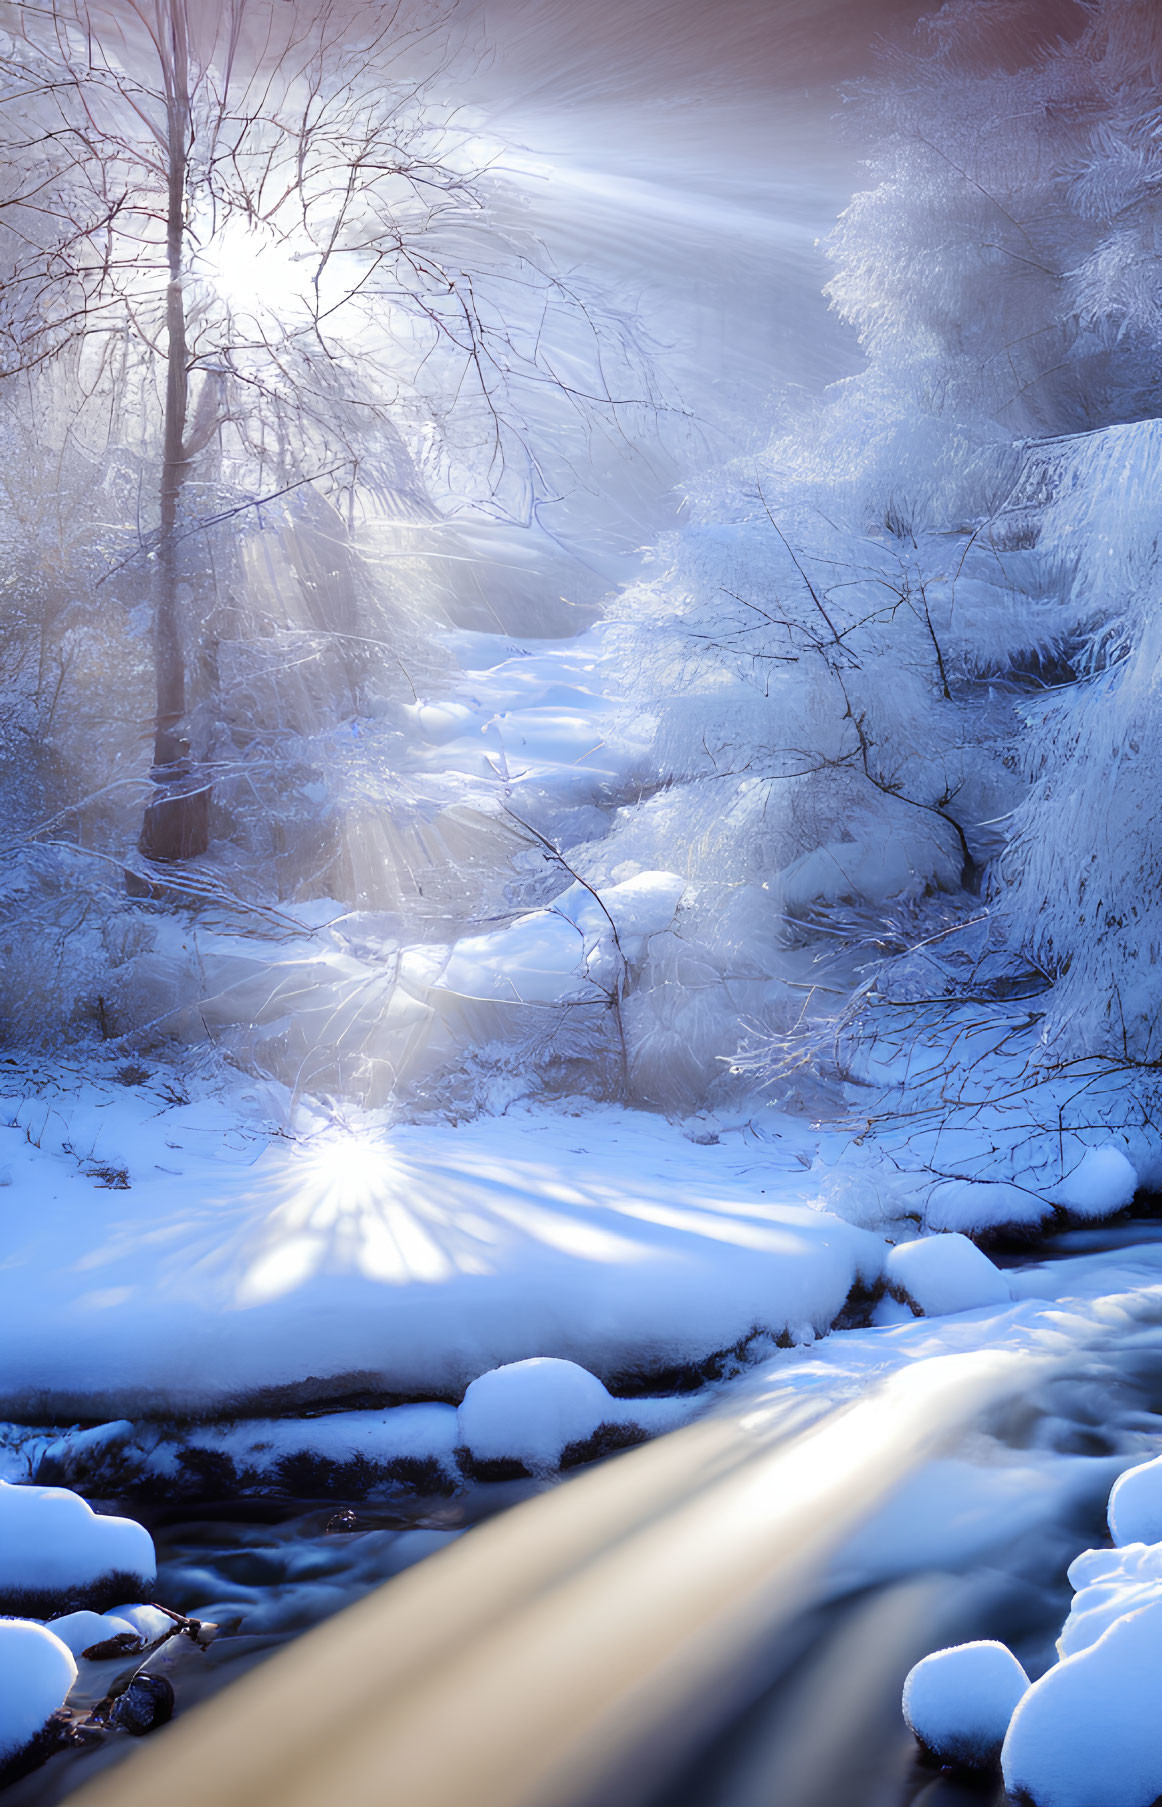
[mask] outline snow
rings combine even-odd
[[[956,1231],[899,1244],[889,1251],[883,1273],[888,1287],[928,1316],[952,1313],[983,1306],[1009,1303],[1013,1294],[1003,1274],[968,1238]]]
[[[1117,1619],[1162,1597],[1162,1545],[1131,1544],[1116,1550],[1086,1550],[1074,1560],[1067,1574],[1076,1593],[1056,1648],[1062,1657],[1073,1655],[1095,1643]]]
[[[1054,1195],[1056,1203],[1075,1217],[1082,1219],[1101,1218],[1115,1214],[1131,1204],[1139,1183],[1137,1172],[1123,1151],[1111,1145],[1088,1149]]]
[[[1157,1710],[1158,1675],[1162,1665],[1162,1600],[1120,1617],[1092,1644],[1057,1663],[1029,1688],[1016,1709],[1003,1746],[1002,1765],[1005,1784],[1011,1794],[1023,1790],[1033,1807],[1152,1807],[1162,1792],[1162,1719]]]
[[[101,1614],[88,1610],[81,1610],[50,1620],[47,1628],[68,1647],[75,1658],[83,1657],[86,1651],[119,1635],[137,1638],[139,1648],[143,1648],[151,1640],[143,1638],[127,1618],[116,1612]]]
[[[475,999],[543,1005],[601,999],[617,984],[620,969],[643,960],[649,939],[669,928],[686,886],[684,880],[669,872],[645,872],[601,891],[576,882],[563,891],[548,908],[522,915],[503,929],[457,940],[431,980],[433,989]],[[408,950],[413,963],[420,959],[420,950]]]
[[[228,1456],[240,1471],[264,1481],[277,1480],[281,1465],[305,1454],[339,1465],[361,1461],[378,1468],[415,1460],[434,1461],[448,1477],[456,1477],[455,1451],[459,1440],[456,1409],[450,1405],[435,1402],[407,1404],[381,1411],[359,1410],[323,1414],[304,1419],[239,1419],[220,1425],[193,1425],[152,1444],[146,1429],[136,1447],[145,1458],[145,1465],[163,1474],[178,1472],[177,1453],[182,1450],[204,1450]]]
[[[958,1179],[939,1183],[931,1188],[925,1213],[925,1224],[932,1231],[962,1231],[971,1234],[1009,1226],[1039,1227],[1051,1214],[1049,1203],[1027,1188],[1002,1181]]]
[[[229,1099],[175,1105],[110,1084],[21,1105],[12,1129],[0,1128],[0,1160],[10,1168],[11,1243],[0,1271],[0,1371],[4,1408],[25,1420],[201,1414],[267,1416],[273,1390],[283,1411],[288,1387],[316,1402],[357,1391],[452,1402],[485,1371],[537,1355],[576,1361],[606,1381],[705,1360],[755,1333],[798,1338],[825,1333],[856,1282],[875,1284],[883,1262],[883,1239],[822,1210],[818,1181],[778,1145],[751,1140],[700,1146],[661,1118],[619,1109],[517,1111],[464,1124],[394,1125],[386,1114],[339,1122],[299,1114],[299,1134],[273,1137]]]
[[[602,1424],[632,1422],[632,1402],[615,1401],[600,1381],[576,1363],[549,1358],[534,1358],[500,1367],[475,1379],[468,1388],[458,1414],[460,1442],[477,1462],[517,1460],[535,1474],[555,1470],[566,1446],[587,1441]]]
[[[1112,1538],[1117,1545],[1162,1542],[1162,1456],[1130,1469],[1120,1477],[1111,1492],[1109,1504],[1109,1525]]]
[[[139,1602],[118,1606],[105,1615],[111,1621],[127,1624],[147,1646],[173,1633],[174,1621],[154,1604]]]
[[[1027,1674],[1008,1649],[996,1641],[978,1641],[931,1653],[914,1666],[905,1680],[902,1711],[911,1730],[926,1749],[943,1762],[978,1768],[989,1767],[998,1757],[1014,1710],[1029,1684]]]
[[[0,1619],[0,1756],[8,1760],[33,1740],[64,1702],[78,1673],[71,1650],[45,1626],[22,1619]]]
[[[82,1497],[63,1488],[11,1484],[0,1480],[0,1596],[18,1596],[25,1591],[57,1591],[66,1595],[93,1585],[112,1575],[126,1575],[151,1584],[157,1572],[152,1540],[144,1527],[129,1519],[95,1514]]]
[[[1111,1488],[1108,1518],[1119,1547],[1081,1552],[1067,1571],[1075,1596],[1057,1644],[1057,1661],[1028,1686],[1016,1660],[1000,1645],[969,1644],[927,1656],[909,1675],[904,1692],[904,1716],[917,1737],[941,1760],[973,1764],[990,1762],[1003,1736],[1001,1759],[1007,1797],[1033,1807],[1153,1807],[1162,1793],[1162,1725],[1155,1707],[1162,1652],[1162,1523],[1151,1517],[1160,1494],[1161,1458],[1125,1470]],[[922,1529],[940,1518],[939,1495],[958,1500],[962,1489],[930,1471],[917,1478],[930,1495],[918,1518],[921,1562],[940,1563],[939,1550],[925,1548]],[[1010,1515],[1010,1537],[1036,1524],[1023,1484],[1019,1511]],[[1005,1668],[1021,1682],[1007,1697],[1001,1682]],[[874,1524],[859,1534],[874,1552],[878,1541]],[[1100,1315],[1114,1329],[1108,1298]],[[1142,1541],[1125,1541],[1129,1531],[1141,1531]],[[898,1513],[891,1520],[899,1537]]]
[[[687,887],[686,881],[674,872],[645,870],[606,889],[596,891],[577,882],[555,899],[553,907],[567,916],[588,935],[603,934],[611,923],[616,930],[621,947],[627,958],[638,957],[641,948],[633,946],[669,928]]]

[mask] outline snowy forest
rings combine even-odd
[[[0,0],[0,1794],[9,1803],[438,1807],[1160,1807],[1162,1763],[1162,500],[1162,8],[1143,0],[393,0]]]

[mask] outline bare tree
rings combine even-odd
[[[597,307],[530,244],[494,223],[489,154],[438,91],[454,46],[448,8],[399,0],[10,0],[0,10],[0,69],[6,125],[0,137],[0,376],[32,372],[67,358],[77,386],[137,420],[156,467],[155,503],[134,554],[152,561],[156,689],[152,781],[140,846],[147,857],[171,861],[197,855],[208,846],[210,784],[188,747],[189,623],[181,584],[182,543],[231,512],[196,508],[190,494],[199,465],[233,484],[240,510],[308,481],[349,502],[370,495],[406,514],[431,513],[430,495],[457,470],[459,490],[527,515],[553,486],[537,446],[548,393],[586,420],[656,403],[630,323]]]

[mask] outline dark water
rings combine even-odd
[[[536,1489],[533,1482],[513,1482],[471,1489],[453,1498],[406,1495],[379,1503],[280,1499],[205,1501],[196,1507],[144,1507],[138,1500],[93,1502],[102,1508],[126,1513],[148,1524],[159,1556],[156,1599],[173,1610],[216,1623],[219,1632],[205,1649],[184,1638],[170,1641],[166,1672],[174,1687],[177,1712],[187,1711],[294,1638],[440,1548],[468,1528],[518,1503]],[[132,1748],[135,1739],[116,1731],[99,1747],[61,1753],[2,1792],[6,1807],[50,1807]]]

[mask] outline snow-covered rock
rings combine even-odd
[[[1162,1604],[1161,1600],[1115,1620],[1093,1644],[1061,1660],[1027,1690],[1016,1709],[1002,1751],[1002,1768],[1008,1793],[1037,1807],[1152,1807],[1162,1793],[1162,1716],[1158,1711],[1158,1680],[1162,1665]]]
[[[48,1621],[48,1628],[70,1651],[75,1658],[81,1657],[88,1651],[120,1636],[135,1638],[142,1649],[149,1642],[125,1619],[114,1613],[101,1614],[85,1609]]]
[[[32,1741],[64,1702],[78,1673],[71,1649],[44,1625],[22,1619],[4,1619],[0,1621],[0,1761],[7,1762]]]
[[[357,1466],[369,1485],[420,1476],[418,1465],[438,1469],[449,1481],[457,1476],[455,1452],[459,1439],[456,1409],[449,1404],[429,1402],[402,1405],[385,1410],[342,1411],[299,1419],[238,1419],[189,1427],[173,1437],[154,1442],[149,1452],[142,1451],[143,1465],[173,1482],[198,1451],[232,1464],[236,1475],[231,1485],[238,1491],[267,1487],[310,1490],[312,1483],[295,1479],[311,1466],[317,1474]]]
[[[899,1244],[888,1252],[884,1273],[888,1288],[927,1316],[937,1316],[984,1306],[1011,1303],[1011,1290],[1002,1272],[965,1236],[955,1231]]]
[[[1150,1544],[1162,1542],[1162,1456],[1128,1469],[1116,1481],[1109,1496],[1108,1523],[1114,1543],[1120,1546],[1139,1543]]]
[[[117,1576],[123,1585],[127,1577],[151,1585],[157,1572],[153,1541],[143,1526],[126,1518],[96,1515],[80,1496],[66,1489],[0,1482],[0,1599],[20,1601],[22,1596],[58,1595],[67,1601]]]
[[[931,1231],[960,1231],[972,1234],[1009,1226],[1038,1227],[1051,1213],[1051,1206],[1031,1190],[1005,1182],[955,1179],[940,1182],[930,1190],[925,1210],[925,1225]]]
[[[478,1377],[468,1388],[458,1413],[461,1443],[476,1463],[519,1462],[533,1473],[556,1469],[567,1446],[587,1441],[602,1424],[623,1419],[626,1411],[595,1376],[571,1361],[540,1357],[505,1365]]]
[[[1054,1194],[1054,1202],[1078,1219],[1105,1218],[1126,1208],[1132,1201],[1139,1184],[1137,1172],[1123,1151],[1112,1145],[1088,1149],[1077,1165]]]
[[[125,1624],[147,1645],[155,1643],[171,1634],[174,1629],[174,1620],[154,1604],[146,1603],[132,1603],[115,1607],[105,1616],[109,1620]]]
[[[986,1768],[997,1760],[1013,1712],[1029,1685],[1024,1669],[1005,1646],[995,1641],[978,1641],[932,1653],[913,1667],[905,1681],[903,1700],[904,1718],[921,1744],[938,1760],[972,1768]]]
[[[1137,1543],[1112,1550],[1086,1550],[1069,1566],[1068,1577],[1076,1593],[1056,1648],[1061,1657],[1070,1656],[1090,1647],[1120,1617],[1162,1598],[1162,1546]]]

